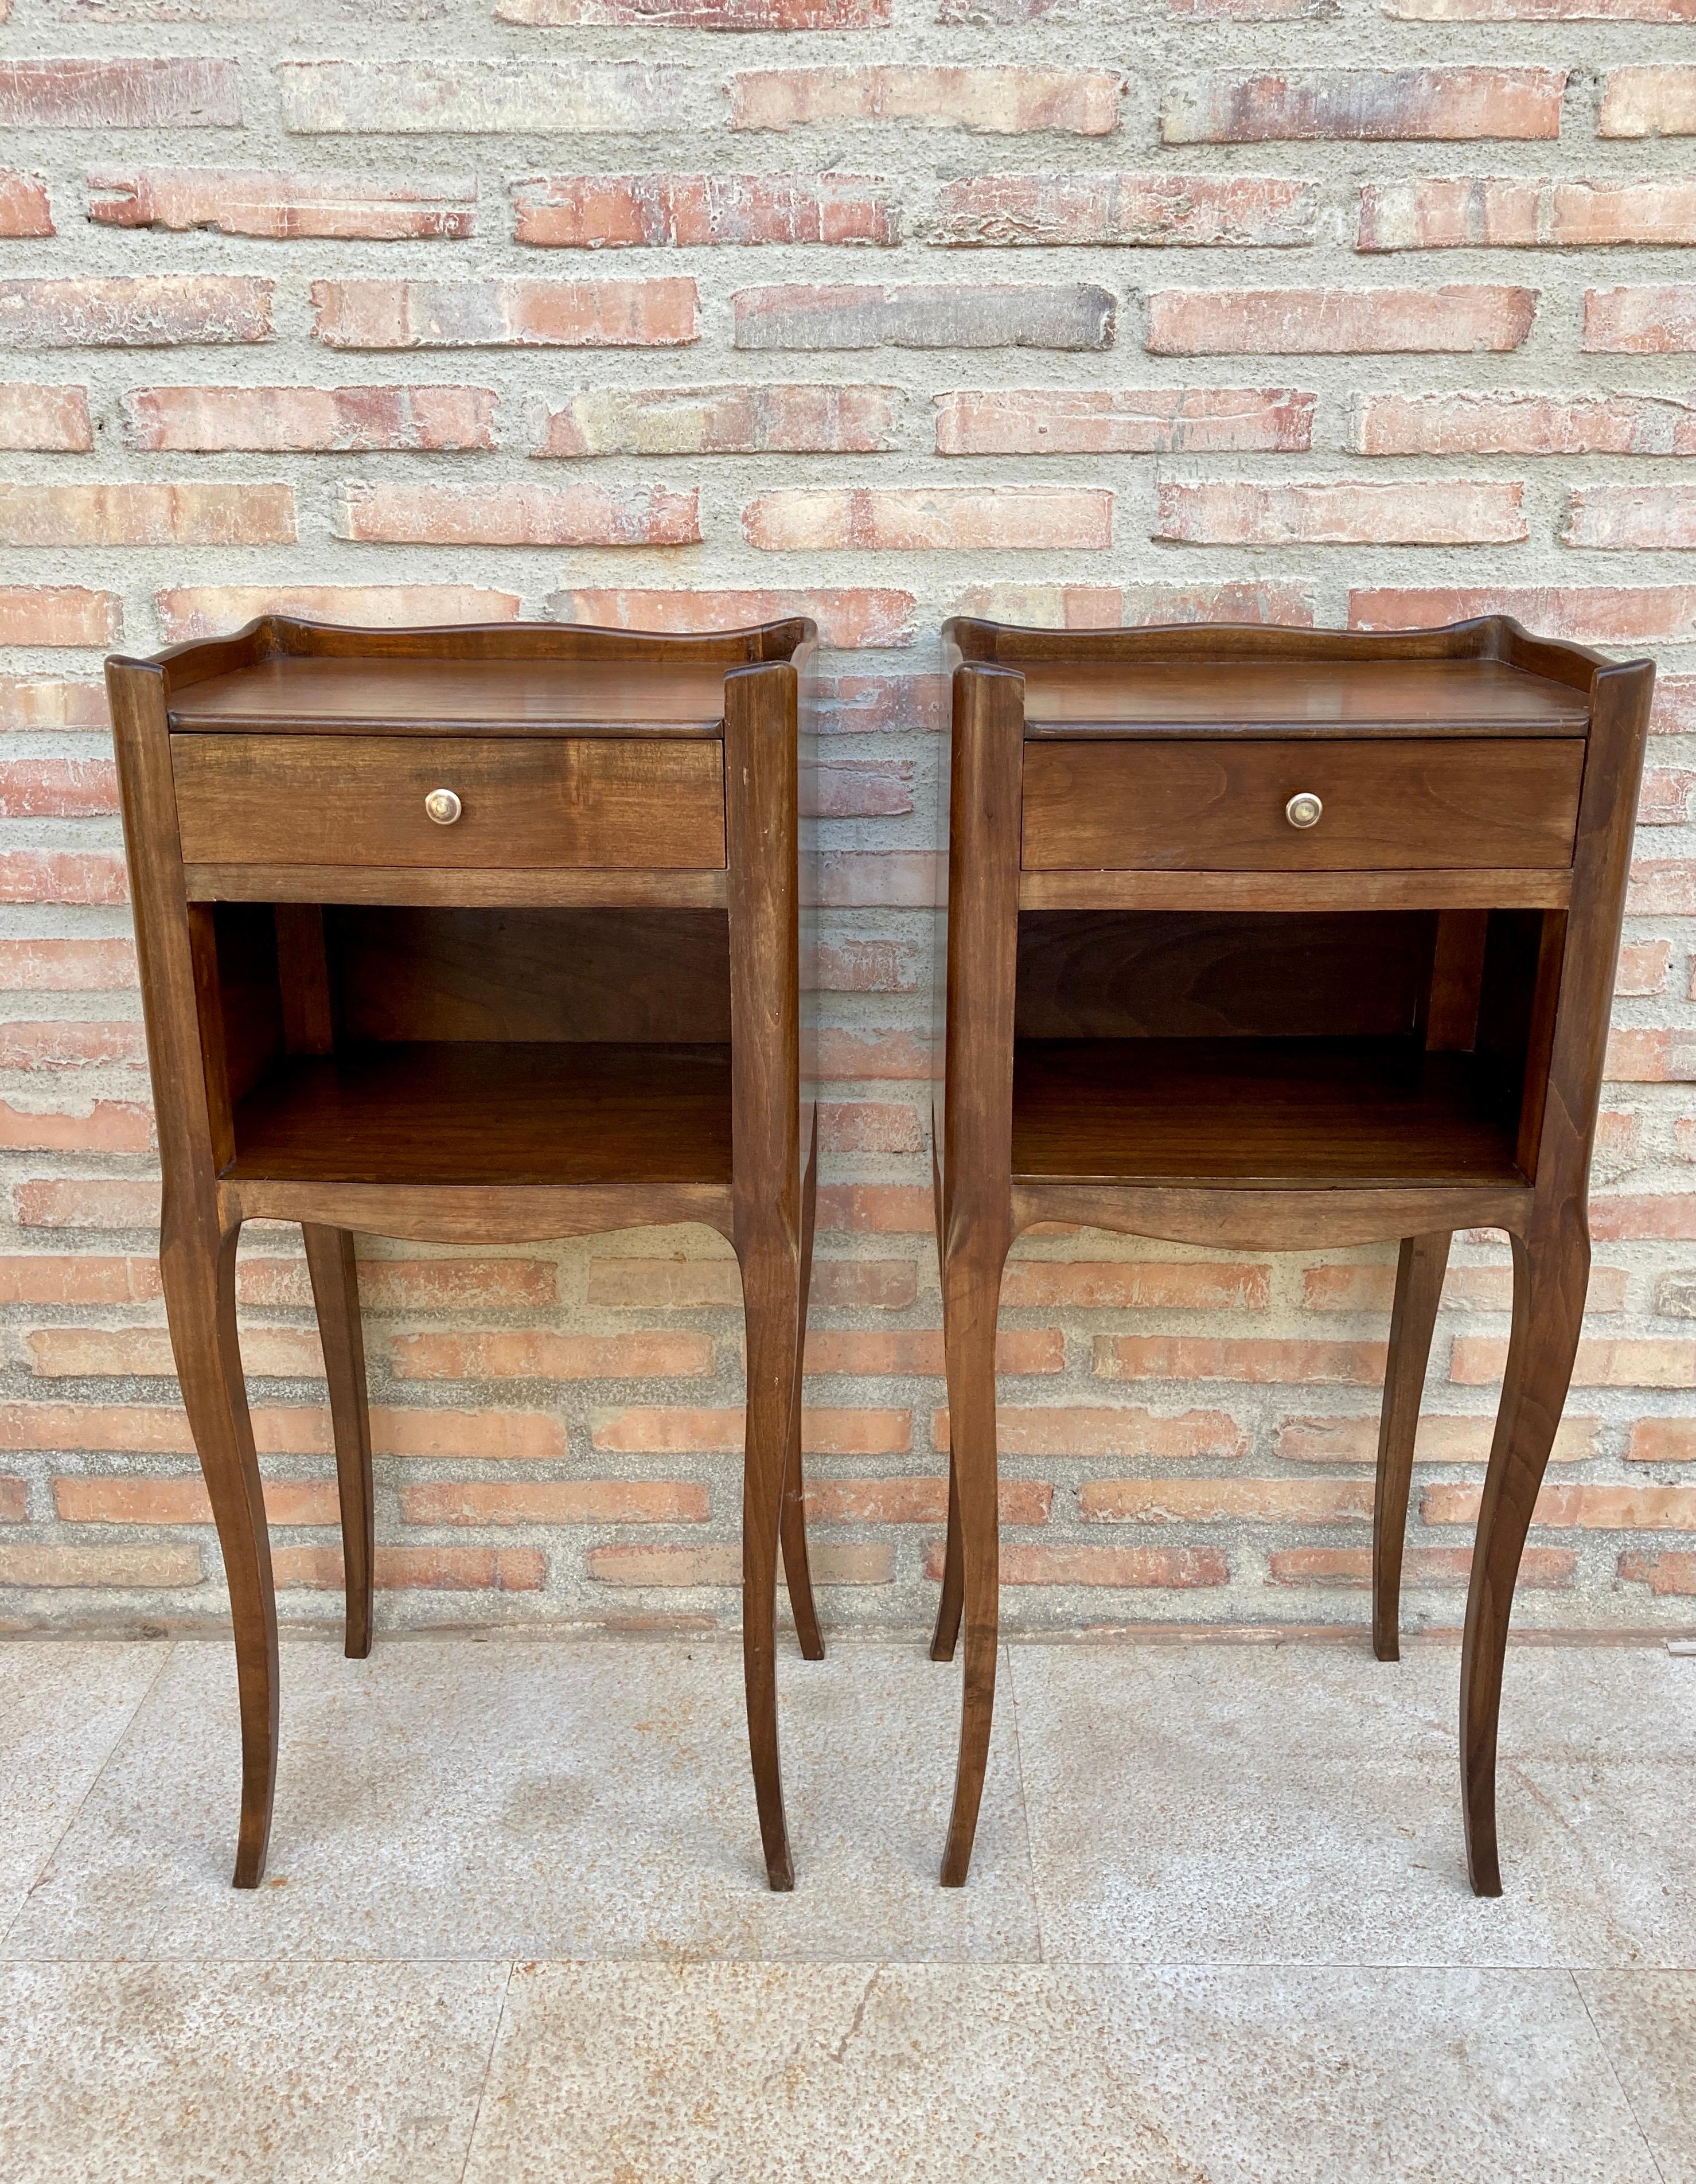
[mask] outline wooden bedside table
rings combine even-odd
[[[220,1535],[234,1614],[244,1765],[235,1885],[256,1886],[264,1869],[276,1760],[277,1636],[268,1539],[237,1342],[233,1281],[239,1228],[250,1217],[300,1221],[323,1340],[341,1492],[349,1655],[371,1643],[371,1458],[351,1231],[453,1243],[540,1240],[652,1223],[706,1222],[730,1239],[743,1270],[747,1358],[743,1569],[745,1676],[759,1819],[771,1886],[793,1886],[778,1771],[773,1641],[778,1534],[802,1652],[823,1654],[807,1571],[800,1478],[800,1386],[815,1193],[810,1026],[803,1018],[801,842],[797,800],[801,692],[814,629],[800,619],[726,635],[671,638],[543,625],[371,632],[265,618],[236,636],[107,664],[164,1178],[161,1273],[179,1378]]]
[[[1477,1893],[1499,1894],[1493,1771],[1504,1647],[1519,1560],[1573,1368],[1590,1263],[1586,1191],[1654,668],[1537,639],[1499,616],[1444,629],[1379,636],[1227,627],[1058,632],[958,619],[946,627],[954,665],[944,1091],[938,1125],[938,1212],[951,1450],[947,1556],[933,1658],[951,1658],[963,1608],[966,1650],[961,1753],[943,1882],[962,1884],[971,1854],[990,1726],[998,1629],[995,1336],[1002,1262],[1015,1234],[1049,1220],[1228,1248],[1262,1250],[1402,1239],[1380,1444],[1374,1579],[1376,1651],[1394,1658],[1401,1548],[1420,1398],[1451,1233],[1462,1227],[1506,1229],[1515,1257],[1511,1346],[1478,1524],[1462,1658],[1461,1751],[1469,1869]]]

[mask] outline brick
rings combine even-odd
[[[1391,484],[1336,481],[1279,484],[1256,481],[1159,482],[1153,538],[1169,542],[1208,545],[1420,544],[1430,545],[1516,543],[1529,537],[1519,483],[1455,480],[1437,482],[1423,479]]]
[[[1590,1202],[1592,1234],[1598,1240],[1696,1240],[1696,1192],[1671,1192],[1654,1195],[1611,1195],[1594,1196]]]
[[[585,1574],[594,1581],[614,1586],[740,1588],[741,1556],[739,1546],[728,1543],[699,1546],[646,1546],[629,1542],[593,1546],[584,1557]],[[881,1543],[823,1543],[812,1548],[809,1558],[812,1574],[816,1585],[884,1585],[894,1582],[894,1549]]]
[[[92,545],[210,545],[293,544],[296,537],[293,493],[288,485],[192,483],[165,484],[130,482],[64,486],[0,484],[0,543],[29,547]]]
[[[683,345],[697,339],[695,283],[691,278],[667,277],[652,279],[410,281],[379,279],[313,281],[311,290],[316,337],[331,348],[397,350],[466,347],[546,347],[597,348]]]
[[[159,1223],[159,1195],[158,1186],[148,1182],[98,1178],[66,1179],[33,1177],[17,1183],[12,1190],[16,1220],[24,1227],[154,1229]]]
[[[133,1153],[148,1151],[153,1144],[151,1109],[136,1102],[96,1100],[73,1106],[59,1106],[50,1109],[24,1108],[8,1101],[0,1101],[0,1146],[8,1150],[62,1150],[93,1153]]]
[[[494,14],[499,21],[532,26],[638,26],[732,32],[823,31],[879,28],[890,23],[891,0],[497,0]]]
[[[631,1407],[605,1414],[592,1429],[592,1442],[596,1451],[638,1454],[740,1453],[744,1445],[744,1413],[740,1407]],[[823,1455],[905,1455],[911,1448],[911,1414],[904,1410],[803,1407],[802,1442],[804,1451]]]
[[[1632,866],[1626,909],[1632,915],[1696,915],[1696,872],[1688,860],[1638,861]]]
[[[469,584],[388,585],[321,585],[278,582],[268,584],[193,585],[171,588],[156,593],[155,604],[163,638],[170,643],[229,632],[265,612],[315,620],[388,627],[519,619],[522,603],[516,593]]]
[[[1658,674],[1652,704],[1649,733],[1653,735],[1696,733],[1696,675]]]
[[[1102,1379],[1225,1379],[1257,1384],[1305,1383],[1320,1384],[1377,1386],[1383,1381],[1386,1352],[1384,1344],[1369,1342],[1321,1341],[1235,1337],[1096,1336],[1094,1373]]]
[[[53,1481],[56,1513],[64,1522],[130,1524],[209,1524],[213,1521],[211,1504],[202,1479],[84,1476],[61,1477]],[[333,1480],[297,1482],[266,1480],[264,1484],[265,1517],[271,1525],[332,1525],[339,1522],[338,1492]]]
[[[1269,1556],[1269,1581],[1273,1584],[1332,1589],[1370,1590],[1373,1555],[1369,1548],[1304,1547],[1275,1551]],[[1403,1588],[1409,1592],[1469,1585],[1473,1551],[1470,1548],[1413,1548],[1407,1550],[1403,1564]],[[1530,1547],[1522,1553],[1516,1584],[1527,1590],[1569,1590],[1572,1585],[1577,1568],[1576,1554],[1568,1550]]]
[[[103,683],[0,675],[0,731],[35,730],[96,730],[109,733],[109,716]]]
[[[1567,514],[1558,535],[1563,545],[1600,550],[1686,550],[1696,545],[1696,489],[1676,486],[1628,485],[1587,485],[1571,488]]]
[[[910,994],[920,990],[921,952],[915,945],[892,940],[846,940],[819,945],[816,969],[819,989],[847,993]]]
[[[1146,347],[1152,354],[1329,354],[1503,352],[1518,348],[1530,332],[1537,308],[1537,291],[1504,285],[1453,284],[1437,288],[1327,287],[1247,290],[1155,290],[1149,293]]]
[[[1597,133],[1604,138],[1639,138],[1651,136],[1682,136],[1696,134],[1696,69],[1688,66],[1640,65],[1614,68],[1604,75]]]
[[[52,648],[109,645],[119,638],[122,627],[121,601],[116,593],[76,586],[48,587],[0,585],[0,643]]]
[[[1647,1418],[1637,1420],[1632,1427],[1626,1453],[1627,1461],[1651,1462],[1696,1462],[1696,1420],[1687,1418]]]
[[[1656,1284],[1654,1294],[1654,1309],[1659,1315],[1666,1317],[1696,1318],[1696,1269],[1673,1270],[1660,1276]]]
[[[1094,1310],[1170,1310],[1265,1309],[1269,1301],[1271,1268],[1266,1264],[1174,1261],[1052,1261],[1014,1258],[1005,1268],[1001,1294],[1002,1306]]]
[[[1091,284],[968,286],[964,284],[789,284],[739,290],[734,294],[734,345],[739,350],[852,350],[885,347],[923,349],[1023,348],[1072,352],[1106,349],[1113,345],[1116,302],[1108,290]]]
[[[1247,1521],[1308,1526],[1371,1521],[1375,1489],[1373,1481],[1316,1478],[1299,1479],[1091,1479],[1079,1487],[1079,1512],[1085,1521],[1150,1524],[1217,1524]]]
[[[1650,767],[1642,776],[1637,817],[1638,825],[1684,825],[1690,817],[1693,790],[1696,790],[1696,773],[1688,769]]]
[[[801,766],[800,785],[801,811],[805,816],[841,818],[902,816],[914,810],[912,760],[817,760]]]
[[[1361,187],[1357,247],[1364,252],[1473,248],[1688,244],[1696,242],[1696,183],[1677,181],[1617,181],[1526,176],[1434,179]]]
[[[401,1311],[425,1312],[526,1309],[551,1306],[557,1302],[556,1270],[552,1262],[463,1256],[410,1261],[366,1257],[358,1269],[360,1301],[365,1312]],[[310,1308],[313,1301],[304,1257],[269,1260],[243,1256],[237,1268],[237,1295],[241,1302]]]
[[[27,1520],[28,1500],[26,1482],[20,1477],[0,1477],[0,1523],[22,1523]]]
[[[132,388],[121,398],[126,436],[131,447],[148,451],[354,452],[406,450],[492,450],[497,396],[491,388],[449,385],[216,387],[195,385]]]
[[[822,735],[918,732],[940,734],[945,729],[946,688],[940,675],[857,671],[819,676],[817,694]]]
[[[884,1153],[916,1152],[927,1150],[928,1139],[921,1116],[913,1106],[898,1101],[821,1101],[817,1112],[820,1145],[824,1150]]]
[[[1575,1387],[1696,1388],[1696,1343],[1687,1339],[1605,1337],[1582,1340],[1572,1378]],[[1457,1337],[1452,1347],[1448,1377],[1458,1385],[1485,1384],[1499,1379],[1506,1361],[1506,1340],[1481,1337]]]
[[[644,133],[686,124],[691,70],[634,61],[599,61],[579,57],[554,60],[484,60],[457,56],[449,59],[371,62],[332,59],[281,63],[276,70],[284,129],[292,133],[347,134]]]
[[[533,246],[582,248],[759,246],[787,243],[893,245],[901,240],[898,202],[880,177],[833,173],[817,175],[594,174],[533,176],[512,184],[515,241]]]
[[[1211,389],[1152,388],[986,391],[937,394],[935,445],[938,454],[1202,454],[1221,452],[1302,452],[1310,448],[1316,394],[1286,389]]]
[[[1665,990],[1671,970],[1672,956],[1671,943],[1666,939],[1622,944],[1616,964],[1615,993],[1625,995],[1652,995]]]
[[[142,1026],[134,1020],[108,1022],[77,1017],[31,1023],[13,1020],[0,1025],[0,1066],[8,1068],[119,1066],[139,1068],[145,1065],[146,1051]]]
[[[805,1497],[809,1524],[937,1524],[946,1519],[947,1500],[946,1478],[897,1477],[807,1482]],[[1049,1522],[1053,1489],[1045,1482],[1002,1479],[998,1484],[998,1507],[1001,1524],[1036,1525]]]
[[[1000,1557],[1000,1578],[1003,1585],[1068,1585],[1135,1590],[1183,1590],[1220,1587],[1230,1582],[1230,1563],[1217,1549],[1040,1545],[1023,1542],[1003,1542]],[[943,1549],[939,1542],[926,1550],[925,1575],[940,1581],[943,1563]]]
[[[1638,354],[1688,354],[1696,349],[1696,283],[1687,282],[1593,288],[1585,292],[1581,347],[1585,352]]]
[[[88,176],[88,219],[98,225],[187,231],[200,228],[262,239],[347,238],[371,240],[467,239],[475,233],[476,181],[468,176],[412,177],[201,167],[143,166],[91,172]]]
[[[512,482],[488,487],[360,482],[345,485],[333,528],[337,536],[365,543],[600,547],[682,545],[700,541],[697,492],[654,487],[619,489],[585,483],[559,487]]]
[[[117,853],[19,850],[0,852],[0,903],[120,904],[127,900],[127,883],[123,858]]]
[[[818,1187],[818,1220],[820,1229],[847,1234],[912,1234],[929,1236],[934,1234],[934,1210],[929,1187],[888,1184],[828,1184]]]
[[[1534,1525],[1551,1528],[1619,1530],[1696,1529],[1696,1488],[1562,1484],[1542,1487],[1531,1519]],[[1482,1489],[1471,1485],[1431,1485],[1424,1490],[1420,1503],[1423,1521],[1428,1524],[1476,1524]]]
[[[1681,1039],[1676,1048],[1671,1030],[1640,1028],[1615,1028],[1609,1034],[1604,1069],[1608,1080],[1617,1083],[1667,1083],[1688,1078],[1696,1070],[1696,1043]]]
[[[945,865],[940,852],[903,850],[886,851],[823,851],[818,859],[818,894],[821,905],[830,908],[883,906],[929,909],[941,899]],[[915,1053],[910,1074],[921,1075]]]
[[[243,122],[240,67],[237,61],[211,58],[13,59],[0,63],[0,124],[21,128],[117,129],[237,127]]]
[[[1124,586],[1008,584],[969,586],[955,601],[955,612],[1035,625],[1067,627],[1141,627],[1172,623],[1242,622],[1303,627],[1314,626],[1316,612],[1312,595],[1300,584],[1262,581],[1234,582],[1142,583]]]
[[[175,1377],[176,1365],[169,1338],[165,1328],[94,1328],[86,1326],[32,1329],[24,1340],[32,1373],[42,1378],[119,1377]],[[324,1368],[315,1329],[248,1328],[243,1330],[242,1347],[245,1368],[250,1375],[293,1379],[321,1378]]]
[[[1526,22],[1610,21],[1688,24],[1692,19],[1690,0],[1386,0],[1385,14],[1409,20],[1449,22]]]
[[[1113,493],[1093,488],[1006,486],[996,488],[957,488],[817,489],[784,488],[758,496],[744,508],[741,529],[748,543],[766,551],[1101,550],[1112,546]]]
[[[541,1591],[546,1585],[546,1561],[544,1553],[532,1549],[495,1549],[465,1546],[399,1547],[377,1545],[373,1559],[373,1584],[382,1591]],[[274,1580],[280,1588],[341,1591],[344,1582],[339,1546],[284,1546],[272,1549]]]
[[[0,1544],[0,1585],[21,1588],[166,1591],[197,1585],[204,1580],[200,1549],[193,1545],[84,1546],[47,1544]]]
[[[708,1489],[696,1483],[645,1480],[462,1481],[400,1485],[399,1495],[403,1522],[418,1525],[612,1524],[706,1521],[709,1513]]]
[[[898,445],[895,428],[903,398],[899,388],[880,385],[838,387],[786,383],[583,390],[545,413],[535,454],[544,457],[786,453],[864,453],[886,451]]]
[[[701,1374],[713,1370],[713,1344],[701,1334],[652,1334],[603,1336],[561,1334],[539,1329],[470,1334],[420,1334],[399,1338],[391,1347],[392,1368],[399,1378],[421,1379],[478,1378],[627,1379]]]
[[[593,588],[550,593],[544,607],[552,619],[600,627],[682,632],[737,628],[793,615],[810,616],[817,624],[822,644],[847,649],[905,644],[912,639],[915,599],[910,592],[886,588],[806,589],[670,590],[639,588]]]
[[[1696,453],[1696,400],[1662,393],[1547,393],[1493,392],[1420,395],[1386,393],[1361,396],[1355,404],[1351,437],[1355,451],[1368,455],[1570,455],[1588,454],[1686,455]]]
[[[0,451],[89,452],[94,445],[86,388],[81,386],[14,382],[0,383]]]
[[[1586,643],[1629,644],[1648,640],[1686,638],[1696,634],[1696,585],[1616,586],[1530,586],[1511,584],[1469,587],[1380,587],[1353,589],[1349,594],[1349,627],[1364,629],[1412,628],[1499,612],[1516,617],[1543,636]]]
[[[692,1309],[716,1306],[742,1308],[740,1272],[732,1259],[654,1259],[619,1256],[591,1259],[588,1273],[586,1295],[590,1305],[657,1310]],[[904,1309],[913,1302],[917,1290],[916,1269],[910,1261],[834,1260],[814,1257],[810,1302],[817,1309]]]
[[[149,348],[259,343],[271,337],[272,282],[248,276],[204,275],[0,279],[0,348]]]
[[[781,68],[738,71],[730,78],[731,127],[739,131],[786,131],[800,125],[878,121],[912,121],[931,128],[958,128],[981,133],[1020,134],[1046,131],[1096,137],[1117,130],[1124,80],[1116,70],[1005,67],[928,66],[907,64],[846,67]]]
[[[1108,245],[1124,247],[1292,247],[1312,242],[1316,233],[1319,199],[1315,185],[1282,178],[1111,173],[1068,176],[987,176],[945,181],[939,191],[929,241],[934,246],[968,247]]]
[[[98,1305],[157,1301],[159,1292],[157,1261],[127,1256],[71,1256],[31,1252],[0,1257],[0,1301],[8,1304]]]
[[[192,1455],[194,1446],[181,1404],[118,1405],[30,1403],[0,1406],[0,1448],[59,1451]],[[322,1407],[259,1405],[252,1412],[257,1449],[260,1454],[326,1455],[331,1453],[328,1414]]]
[[[926,1375],[940,1378],[945,1366],[940,1329],[813,1329],[806,1336],[804,1369],[811,1376],[868,1374],[884,1376]],[[1064,1346],[1060,1330],[1001,1329],[996,1340],[996,1372],[1010,1375],[1059,1373],[1065,1368]]]
[[[10,169],[0,169],[0,238],[20,239],[48,237],[55,232],[45,176]]]
[[[1696,1553],[1678,1552],[1652,1554],[1640,1551],[1628,1551],[1619,1557],[1618,1574],[1623,1581],[1646,1584],[1654,1596],[1684,1597],[1696,1596]]]
[[[1308,70],[1269,73],[1249,70],[1219,70],[1169,92],[1161,111],[1160,140],[1169,145],[1303,141],[1455,141],[1484,139],[1557,139],[1567,72],[1558,69],[1487,66],[1425,68]]]
[[[997,1406],[999,1448],[1003,1457],[1145,1457],[1158,1460],[1237,1461],[1247,1456],[1248,1440],[1242,1427],[1225,1412],[1191,1410],[1164,1416],[1135,1407]],[[939,1411],[932,1419],[933,1444],[940,1451],[949,1447],[947,1413]]]
[[[377,1453],[426,1459],[526,1461],[561,1458],[569,1453],[566,1428],[557,1418],[539,1412],[450,1410],[434,1407],[413,1409],[374,1407],[371,1414],[373,1447]]]

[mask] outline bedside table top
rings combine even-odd
[[[725,664],[659,659],[409,659],[282,654],[177,689],[169,698],[169,723],[176,732],[250,731],[281,727],[300,732],[406,733],[492,733],[510,737],[531,731],[717,737],[722,732]]]
[[[1492,659],[1403,659],[1346,660],[1155,656],[1113,661],[1015,660],[1025,676],[1025,726],[1030,738],[1237,731],[1248,734],[1425,734],[1448,731],[1513,736],[1584,735],[1589,712],[1585,692]]]

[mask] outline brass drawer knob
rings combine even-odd
[[[1320,798],[1311,792],[1298,792],[1289,799],[1285,807],[1286,819],[1293,827],[1304,829],[1314,826],[1322,816],[1323,807]]]
[[[424,800],[427,815],[432,822],[444,826],[453,824],[460,817],[462,810],[461,800],[456,793],[449,788],[438,788],[427,794]]]

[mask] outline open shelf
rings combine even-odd
[[[728,1182],[731,1173],[731,1067],[728,1045],[455,1039],[357,1045],[327,1056],[294,1055],[277,1061],[238,1102],[234,1112],[235,1160],[227,1172],[233,1178],[451,1184]]]
[[[1407,1037],[1381,1038],[1215,1038],[1020,1039],[1015,1043],[1012,1164],[1015,1180],[1316,1188],[1432,1184],[1520,1185],[1512,1103],[1504,1103],[1499,1071],[1472,1053],[1430,1052]]]

